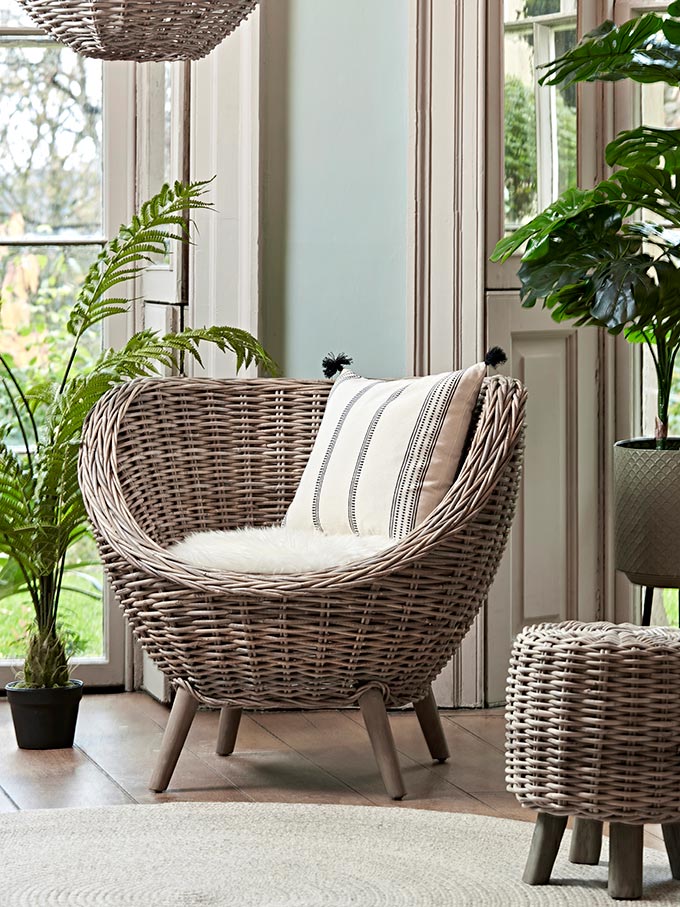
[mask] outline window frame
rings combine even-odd
[[[103,65],[102,106],[102,202],[103,214],[101,235],[68,239],[35,241],[29,237],[15,240],[3,240],[3,244],[13,246],[44,245],[56,248],[92,246],[94,259],[99,247],[116,234],[120,224],[128,222],[134,210],[135,162],[135,67],[132,63],[104,61]],[[103,635],[104,651],[102,657],[74,658],[74,671],[90,687],[121,687],[126,681],[126,632],[122,617],[110,589],[106,584],[103,599]],[[107,319],[103,326],[102,342],[105,347],[120,347],[134,331],[135,316],[133,311]],[[12,26],[0,26],[0,38],[45,36],[39,28]],[[22,663],[22,659],[0,660],[0,685],[13,680]]]

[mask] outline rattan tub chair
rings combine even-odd
[[[327,382],[272,379],[223,380],[176,378],[134,380],[112,391],[91,412],[83,438],[80,465],[82,491],[110,582],[141,647],[175,685],[176,696],[150,787],[159,792],[167,787],[199,703],[221,708],[217,752],[226,756],[233,751],[242,709],[325,709],[360,705],[387,792],[397,800],[406,794],[385,708],[413,704],[433,759],[445,760],[449,755],[430,685],[460,644],[487,595],[505,545],[514,512],[522,459],[525,392],[519,381],[496,377],[485,379],[466,454],[457,477],[445,499],[418,528],[389,549],[365,560],[311,574],[283,575],[234,574],[196,568],[169,556],[167,546],[192,532],[278,523],[284,517],[311,450],[331,384]]]

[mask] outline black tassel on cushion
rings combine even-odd
[[[328,379],[330,379],[338,373],[341,372],[344,367],[352,364],[353,360],[351,357],[347,357],[343,352],[336,357],[331,351],[322,361],[322,367],[324,376]]]
[[[507,356],[503,349],[499,347],[492,347],[487,352],[484,359],[485,364],[494,368],[507,362]]]

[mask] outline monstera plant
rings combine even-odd
[[[544,211],[498,244],[492,257],[497,262],[521,251],[520,277],[522,303],[531,307],[540,301],[557,321],[600,327],[650,349],[656,372],[658,392],[655,438],[620,442],[615,451],[617,522],[617,565],[634,581],[651,587],[680,586],[680,466],[679,441],[668,438],[669,407],[674,368],[680,347],[680,130],[642,126],[620,133],[606,148],[606,160],[613,174],[593,188],[568,190]],[[666,16],[651,12],[617,26],[609,21],[590,33],[572,50],[547,65],[540,81],[548,85],[569,85],[579,82],[631,80],[680,86],[680,1],[669,3]]]
[[[29,373],[29,381],[22,380],[8,356],[0,352],[0,393],[10,418],[0,428],[0,553],[5,556],[0,582],[14,591],[23,590],[31,598],[35,617],[28,636],[26,657],[20,678],[7,686],[20,745],[38,748],[72,743],[81,683],[70,679],[68,635],[59,621],[59,606],[69,550],[89,529],[78,481],[78,451],[83,424],[92,406],[114,385],[177,365],[184,356],[200,362],[200,343],[207,342],[236,355],[237,368],[255,363],[272,372],[274,365],[256,339],[244,330],[222,326],[192,328],[162,335],[150,329],[137,332],[121,349],[105,349],[91,366],[82,368],[78,352],[83,339],[106,319],[128,312],[133,300],[111,292],[138,276],[156,255],[164,255],[172,244],[190,241],[190,211],[211,206],[204,199],[206,182],[164,186],[100,253],[86,275],[69,316],[68,329],[72,339],[70,354],[62,374],[55,379]],[[65,693],[75,708],[70,708],[72,719],[60,717],[52,693]],[[21,733],[16,716],[25,714],[28,703],[30,722]],[[43,708],[42,721],[35,723],[36,708]]]

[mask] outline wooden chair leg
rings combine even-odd
[[[359,698],[359,703],[366,727],[377,763],[388,795],[395,800],[401,800],[405,795],[405,789],[398,760],[397,753],[384,701],[381,693],[376,689],[369,689]]]
[[[414,704],[415,711],[432,759],[441,763],[448,759],[450,754],[444,733],[438,708],[431,688],[426,697],[420,701]]]
[[[221,756],[227,756],[233,753],[242,714],[242,709],[237,707],[226,707],[221,708],[218,730],[216,753]]]
[[[167,788],[175,768],[198,707],[198,701],[187,691],[180,686],[177,691],[154,770],[149,785],[151,791],[162,792]]]
[[[680,822],[662,824],[662,830],[670,864],[673,878],[680,881]]]
[[[643,868],[643,838],[644,826],[611,822],[610,827],[610,847],[608,892],[613,899],[639,899],[642,894]]]
[[[549,882],[553,867],[557,856],[567,823],[567,817],[551,815],[543,812],[539,812],[535,826],[529,854],[522,881],[530,885],[544,885]]]
[[[602,845],[603,825],[602,821],[580,818],[575,819],[570,849],[569,859],[571,863],[589,865],[598,865],[600,858]]]

